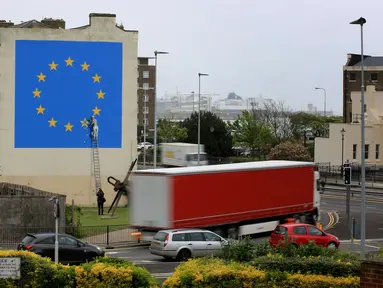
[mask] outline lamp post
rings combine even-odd
[[[156,101],[157,97],[157,65],[158,55],[170,54],[167,52],[154,50],[155,60],[155,84],[154,103],[154,155],[153,164],[154,168],[156,168],[157,162],[157,105]]]
[[[360,25],[360,30],[361,52],[361,221],[360,226],[361,254],[361,258],[364,259],[365,257],[365,239],[366,205],[365,182],[365,127],[364,106],[365,102],[364,93],[364,65],[363,42],[363,26],[366,22],[365,18],[362,17],[350,23],[350,24],[355,25]]]
[[[198,137],[198,167],[200,164],[200,114],[201,114],[200,110],[201,90],[201,76],[209,76],[209,74],[199,73],[198,72],[199,82],[198,103]]]
[[[344,156],[344,136],[346,131],[343,127],[342,130],[340,131],[341,135],[342,145],[341,159],[343,160],[341,160],[342,174],[343,176],[343,172]]]
[[[326,89],[319,87],[315,87],[316,90],[323,90],[324,92],[324,110],[323,114],[325,115],[322,115],[326,117],[326,97],[327,99],[326,93]]]

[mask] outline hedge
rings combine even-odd
[[[20,279],[0,279],[0,287],[14,288],[18,287],[33,288],[61,287],[59,288],[118,287],[138,287],[157,288],[159,286],[155,278],[145,269],[134,264],[121,259],[110,258],[108,257],[99,258],[94,261],[77,266],[71,266],[53,263],[50,259],[41,257],[33,253],[25,251],[5,250],[0,252],[0,257],[20,257],[21,261],[21,275]]]
[[[344,261],[330,257],[308,257],[286,258],[279,255],[270,255],[257,258],[251,261],[251,265],[261,270],[270,271],[283,271],[294,274],[295,273],[305,274],[328,275],[335,277],[360,276],[361,265],[361,261]]]
[[[266,288],[270,287],[289,288],[301,287],[310,288],[353,288],[360,287],[360,277],[336,277],[317,275],[289,274],[285,272],[274,272],[276,271],[267,272],[259,270],[252,266],[235,262],[225,263],[224,260],[213,258],[207,259],[196,259],[190,260],[176,268],[175,272],[163,283],[163,287],[170,288],[192,287],[199,288],[206,287],[217,288],[234,287],[238,288],[243,287],[262,287]]]

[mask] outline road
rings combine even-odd
[[[342,240],[341,248],[347,250],[354,250],[358,251],[360,247],[357,239],[353,245],[344,241],[349,239],[347,230],[346,215],[345,197],[340,195],[332,194],[327,192],[322,195],[321,206],[321,217],[323,225],[323,229],[330,233],[335,235]],[[131,247],[133,248],[115,249],[107,252],[108,256],[121,258],[135,263],[144,267],[158,278],[166,279],[174,270],[179,264],[179,262],[166,260],[160,257],[149,254],[148,247]],[[383,196],[382,199],[375,200],[371,199],[367,204],[366,239],[373,239],[382,238],[381,240],[367,241],[366,251],[377,251],[380,245],[383,245]],[[359,221],[360,217],[360,200],[354,198],[351,203],[352,216]],[[268,238],[258,238],[253,240],[257,242],[265,241]],[[356,238],[359,239],[360,229],[358,228]]]

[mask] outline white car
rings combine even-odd
[[[154,145],[149,142],[142,142],[138,144],[137,147],[138,150],[145,149],[150,149],[154,147]]]

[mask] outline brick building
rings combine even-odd
[[[154,63],[154,57],[138,57],[138,76],[137,80],[138,84],[137,99],[137,104],[138,108],[137,113],[137,136],[142,143],[143,139],[144,130],[146,130],[146,135],[149,139],[153,138],[154,123],[155,101],[155,73],[156,71]],[[146,124],[146,129],[145,129],[145,122]]]
[[[344,123],[350,123],[358,121],[360,119],[361,111],[353,111],[352,106],[351,92],[356,92],[361,91],[361,55],[355,54],[348,54],[348,58],[346,63],[343,68],[343,115]],[[364,55],[364,78],[365,76],[364,83],[365,87],[369,84],[375,85],[376,91],[383,91],[383,57],[379,56],[372,56]]]

